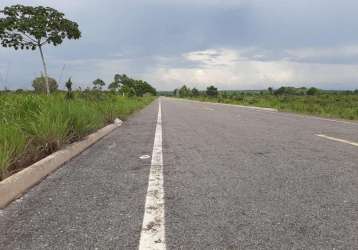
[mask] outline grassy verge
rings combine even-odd
[[[258,95],[242,96],[237,96],[234,98],[228,98],[218,97],[216,98],[203,96],[197,97],[191,97],[190,99],[201,101],[224,103],[272,108],[275,108],[281,111],[285,111],[319,116],[331,118],[336,118],[352,120],[358,120],[358,95],[336,94],[323,94],[315,96],[304,96],[284,95],[280,96],[270,95]]]
[[[30,94],[22,94],[8,93],[0,95],[0,180],[33,163],[58,149],[64,145],[75,141],[93,132],[111,122],[117,117],[124,119],[133,112],[142,108],[154,100],[155,97],[135,97],[131,98],[118,96],[107,93],[76,93],[74,100],[66,100],[64,94],[60,93],[49,96]]]

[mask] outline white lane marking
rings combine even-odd
[[[219,105],[226,106],[243,108],[256,110],[257,111],[265,111],[274,112],[278,112],[278,110],[274,108],[269,108],[253,106],[248,106],[236,104],[220,103],[211,102],[203,101],[198,101],[194,100],[186,99],[171,97],[164,97],[167,98],[174,100],[174,99],[180,101],[186,102],[203,103],[211,105]]]
[[[144,215],[139,246],[139,250],[166,250],[165,237],[164,196],[163,181],[163,164],[162,141],[162,130],[161,107],[161,101],[159,100],[158,116],[157,121],[152,155],[151,166],[149,177],[148,188],[146,198]]]
[[[143,159],[148,159],[151,157],[148,155],[143,155],[139,157],[140,159],[145,160]]]
[[[206,107],[203,109],[210,111],[214,111],[214,109]]]
[[[358,143],[356,142],[354,142],[346,140],[333,137],[328,136],[321,134],[316,134],[316,136],[320,136],[319,137],[334,141],[335,141],[348,144],[355,146],[357,146],[358,148]]]
[[[353,125],[358,125],[358,123],[357,122],[353,122],[341,120],[337,120],[328,118],[317,117],[313,116],[304,116],[302,117],[306,117],[310,118],[311,117],[318,120],[327,121],[333,122],[346,124]]]

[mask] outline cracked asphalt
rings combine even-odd
[[[358,124],[336,122],[298,115],[187,101],[166,98],[162,98],[163,153],[164,163],[165,227],[167,249],[358,249],[358,147],[316,136],[322,134],[358,143]],[[125,124],[69,162],[27,193],[24,197],[12,203],[5,209],[0,211],[0,249],[137,249],[143,220],[144,208],[151,159],[139,159],[143,155],[151,155],[152,151],[158,106],[158,100],[130,118]]]

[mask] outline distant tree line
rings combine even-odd
[[[116,74],[113,81],[108,85],[108,90],[113,93],[131,97],[133,96],[156,95],[157,93],[156,89],[149,84],[145,81],[133,79],[124,74]],[[32,83],[35,92],[40,93],[46,93],[47,91],[46,80],[44,76],[41,76],[34,79]],[[98,78],[92,82],[92,88],[88,87],[84,91],[92,91],[96,92],[105,91],[106,83],[102,79]],[[59,87],[57,82],[54,78],[48,77],[48,81],[49,87],[51,92],[57,91]],[[72,94],[72,89],[73,85],[71,77],[65,84],[68,93],[68,97],[74,96]]]
[[[161,94],[169,96],[173,96],[185,98],[186,97],[195,97],[202,96],[224,98],[239,98],[239,99],[243,96],[262,95],[285,96],[291,95],[292,96],[313,96],[323,94],[348,94],[358,95],[358,89],[351,91],[347,90],[341,91],[336,91],[324,90],[313,87],[308,88],[304,87],[295,87],[283,86],[279,88],[275,89],[272,87],[270,87],[266,90],[246,90],[238,91],[236,90],[220,91],[213,85],[209,86],[205,91],[200,91],[196,88],[190,88],[186,85],[184,85],[180,88],[176,89],[172,92],[161,92]]]
[[[194,97],[203,96],[205,95],[209,97],[217,97],[219,93],[218,89],[214,86],[212,85],[207,87],[206,91],[200,91],[196,88],[191,89],[185,85],[182,86],[182,87],[173,91],[173,95],[175,96],[184,98],[185,97]]]
[[[278,95],[317,95],[321,93],[322,92],[320,89],[313,87],[309,88],[303,87],[299,88],[282,86],[276,90],[274,90],[271,88],[268,89],[268,90],[271,94]]]

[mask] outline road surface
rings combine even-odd
[[[224,105],[193,102],[166,98],[161,98],[132,117],[121,127],[68,163],[35,187],[22,198],[14,202],[0,212],[0,249],[261,249],[358,249],[358,144],[358,124],[342,122],[291,114],[250,109]],[[158,110],[159,104],[162,110],[160,116]]]

